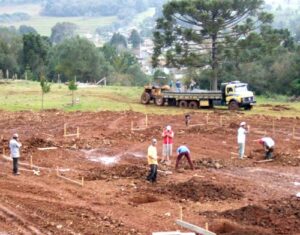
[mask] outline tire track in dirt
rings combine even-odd
[[[28,221],[27,221],[17,214],[10,209],[0,204],[0,216],[1,220],[4,220],[5,222],[10,224],[17,229],[20,233],[20,234],[29,235],[33,234],[40,235],[45,234],[42,232]]]
[[[109,124],[108,128],[114,130],[119,128],[118,124],[125,118],[126,118],[126,116],[122,116],[113,121]]]

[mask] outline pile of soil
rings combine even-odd
[[[235,223],[233,223],[226,221],[220,221],[222,222],[217,221],[219,222],[214,222],[210,227],[211,231],[212,231],[219,235],[255,235],[272,235],[274,234],[264,231],[260,231],[263,229],[255,228],[245,228],[245,226],[242,226]]]
[[[133,141],[141,142],[141,143],[145,142],[149,142],[150,139],[154,137],[158,138],[161,134],[161,127],[157,126],[156,127],[152,127],[147,129],[142,129],[138,131],[130,132],[132,131],[119,131],[112,134],[111,137],[113,139],[119,139]]]
[[[271,110],[276,111],[277,111],[291,110],[291,108],[285,105],[276,105],[272,107]]]
[[[205,133],[212,134],[216,133],[221,130],[223,129],[219,127],[213,127],[206,125],[202,125],[204,126],[196,126],[192,127],[194,126],[188,128],[186,132],[189,134],[201,134]]]
[[[232,199],[240,199],[243,197],[243,193],[233,187],[225,187],[227,186],[213,184],[212,182],[207,181],[203,181],[195,177],[185,182],[174,184],[176,183],[169,184],[166,188],[162,188],[158,189],[158,192],[164,194],[169,194],[171,198],[175,200],[182,199],[188,199],[194,201],[220,201]]]
[[[147,169],[136,165],[119,165],[108,168],[100,167],[94,168],[90,170],[84,176],[85,180],[89,181],[100,180],[112,179],[125,178],[141,179],[142,178],[144,179],[147,174]]]
[[[33,137],[31,138],[26,141],[26,145],[30,147],[37,147],[41,148],[46,147],[51,147],[55,146],[53,142],[48,140],[45,140],[41,138],[35,137]]]
[[[286,166],[296,166],[296,167],[300,166],[300,160],[299,156],[293,156],[292,154],[288,153],[277,153],[275,156],[276,160],[275,158],[276,162],[277,162],[281,165]]]
[[[225,163],[223,161],[219,160],[214,160],[210,158],[203,158],[205,159],[201,159],[193,161],[193,163],[196,169],[203,168],[213,168],[217,169],[224,168]]]
[[[300,233],[300,201],[297,197],[292,197],[277,201],[266,201],[266,206],[262,207],[257,205],[249,205],[236,210],[229,210],[218,214],[214,213],[204,213],[210,217],[215,217],[216,215],[220,215],[227,219],[231,219],[239,223],[246,225],[256,226],[264,228],[272,229],[274,234],[285,234]]]

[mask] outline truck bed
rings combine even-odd
[[[208,99],[217,100],[221,100],[222,98],[222,92],[220,91],[205,91],[197,92],[199,91],[191,92],[193,91],[181,92],[169,91],[166,91],[162,92],[164,98],[168,98],[170,99],[174,98],[177,100],[181,100],[179,99],[186,100],[202,100]]]

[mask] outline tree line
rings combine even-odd
[[[0,71],[0,76],[5,79],[8,70],[10,77],[15,74],[19,78],[34,80],[39,80],[42,76],[48,80],[57,82],[58,81],[65,82],[71,80],[76,76],[77,81],[82,82],[96,82],[105,77],[107,78],[108,84],[135,86],[139,86],[143,85],[149,81],[149,77],[142,72],[140,65],[135,57],[128,49],[118,46],[118,40],[113,40],[107,43],[103,47],[97,48],[92,42],[78,36],[69,37],[54,44],[49,37],[42,36],[36,33],[29,32],[23,35],[17,31],[6,28],[0,28]]]
[[[52,16],[106,16],[117,16],[120,18],[125,18],[133,12],[136,14],[142,12],[146,10],[150,7],[154,7],[158,5],[161,6],[164,1],[160,0],[106,0],[100,0],[102,1],[94,0],[87,0],[83,1],[73,0],[47,0],[43,8],[42,13],[43,15]]]

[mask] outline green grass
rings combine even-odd
[[[159,108],[153,105],[145,106],[139,103],[139,99],[143,89],[138,87],[113,87],[115,86],[101,87],[79,88],[75,93],[75,97],[79,99],[79,104],[74,105],[73,108],[70,104],[72,98],[71,93],[66,85],[62,84],[52,84],[50,93],[45,94],[44,109],[58,109],[68,111],[75,111],[79,110],[84,111],[104,111],[102,110],[119,111],[130,110],[148,113],[158,113],[165,114],[169,113],[173,114],[183,112],[179,109]],[[22,81],[16,81],[0,85],[1,92],[0,97],[0,109],[4,110],[13,111],[29,110],[36,111],[41,110],[41,90],[38,82]]]
[[[167,114],[181,114],[191,110],[184,110],[174,107],[158,107],[154,105],[148,105],[146,106],[139,103],[140,96],[144,88],[136,87],[115,87],[117,86],[99,87],[79,88],[75,93],[75,97],[79,99],[79,103],[74,106],[71,106],[71,93],[66,85],[62,84],[52,84],[50,93],[45,95],[45,101],[44,105],[45,109],[57,109],[67,111],[102,111],[106,110],[115,111],[120,111],[129,110],[146,113]],[[41,108],[41,90],[38,82],[24,81],[11,82],[4,84],[0,84],[1,93],[0,94],[0,110],[17,111],[26,110],[39,111]],[[267,99],[262,97],[257,97],[258,105],[251,111],[243,112],[248,115],[259,114],[277,116],[300,116],[300,102],[292,103]],[[272,110],[272,107],[262,107],[267,104],[274,105],[284,105],[290,109],[281,112]],[[197,112],[211,112],[211,110],[197,110]],[[217,107],[221,110],[227,110],[227,107]]]
[[[86,33],[93,33],[96,29],[96,28],[100,26],[104,26],[112,24],[117,18],[118,17],[62,17],[54,17],[38,16],[34,16],[29,20],[27,21],[17,22],[9,24],[0,24],[3,26],[14,26],[18,28],[21,25],[26,25],[31,26],[36,29],[39,34],[46,36],[50,36],[51,34],[51,29],[56,23],[61,22],[68,22],[76,24],[79,28],[78,32],[81,36],[82,35]]]
[[[148,10],[138,14],[136,16],[133,20],[133,23],[137,25],[141,23],[147,18],[149,17],[153,17],[155,13],[155,8],[149,8]]]
[[[68,22],[76,24],[79,28],[78,33],[81,35],[88,33],[94,33],[97,27],[102,26],[110,25],[117,20],[117,16],[107,17],[53,17],[41,16],[39,15],[42,8],[39,4],[23,4],[25,5],[0,6],[0,14],[8,13],[10,14],[16,12],[23,12],[31,15],[31,19],[26,21],[10,23],[0,23],[1,26],[14,26],[18,28],[21,25],[26,25],[31,26],[35,28],[39,34],[46,36],[51,36],[51,29],[56,23],[61,22]],[[145,18],[153,16],[155,12],[155,8],[150,8],[146,11],[136,15],[132,22],[137,25],[142,22]]]

